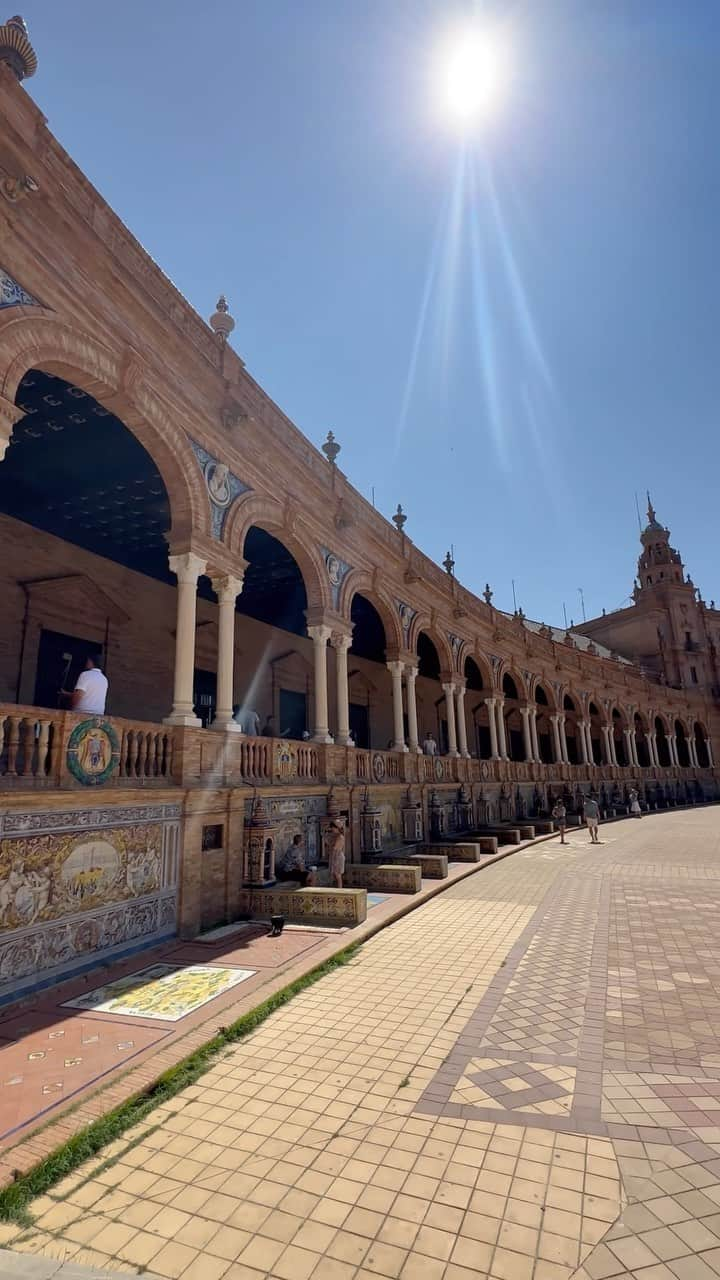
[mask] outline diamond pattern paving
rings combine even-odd
[[[298,997],[215,1063],[205,1076],[32,1205],[33,1226],[0,1225],[3,1276],[20,1254],[171,1280],[472,1280],[597,1280],[617,1276],[659,1280],[709,1280],[720,1275],[720,968],[717,943],[720,813],[709,809],[617,824],[610,844],[590,848],[581,832],[563,857],[554,858],[555,842],[527,849],[468,878],[375,937],[350,963]]]

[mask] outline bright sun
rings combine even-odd
[[[507,82],[508,69],[506,51],[493,33],[473,25],[460,30],[446,43],[440,63],[441,94],[445,110],[459,127],[467,128],[484,118],[498,106]]]

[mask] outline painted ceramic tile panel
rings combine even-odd
[[[126,827],[100,833],[47,834],[0,841],[0,929],[14,929],[68,916],[153,893],[160,888],[162,841],[162,828],[159,823]]]
[[[177,1021],[196,1009],[251,977],[255,971],[251,970],[201,965],[185,967],[159,964],[152,966],[86,993],[66,1003],[63,1007],[67,1007],[170,1021]]]

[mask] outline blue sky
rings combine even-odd
[[[389,516],[402,501],[413,541],[439,562],[453,543],[458,578],[477,592],[489,580],[500,608],[512,608],[512,580],[527,615],[557,623],[580,614],[578,587],[584,588],[588,616],[619,606],[630,592],[638,549],[634,494],[647,488],[706,599],[720,593],[716,567],[720,297],[719,5],[714,0],[499,0],[480,6],[455,0],[164,0],[153,3],[28,0],[23,9],[40,61],[28,87],[56,136],[203,317],[224,290],[237,323],[233,343],[253,375],[318,445],[331,427],[342,445],[340,464],[353,484]],[[511,65],[503,103],[472,136],[461,138],[440,110],[435,91],[438,48],[457,19],[480,12],[501,31]]]

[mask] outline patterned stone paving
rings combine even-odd
[[[598,1280],[618,1276],[658,1280],[709,1280],[720,1275],[720,957],[718,945],[720,811],[700,810],[617,824],[593,850],[582,832],[562,852],[554,842],[525,850],[459,883],[367,944],[352,963],[301,995],[220,1060],[202,1080],[151,1115],[143,1126],[33,1204],[33,1228],[0,1227],[0,1241],[15,1252],[0,1261],[14,1275],[7,1257],[188,1280],[366,1280],[381,1276],[412,1280]]]

